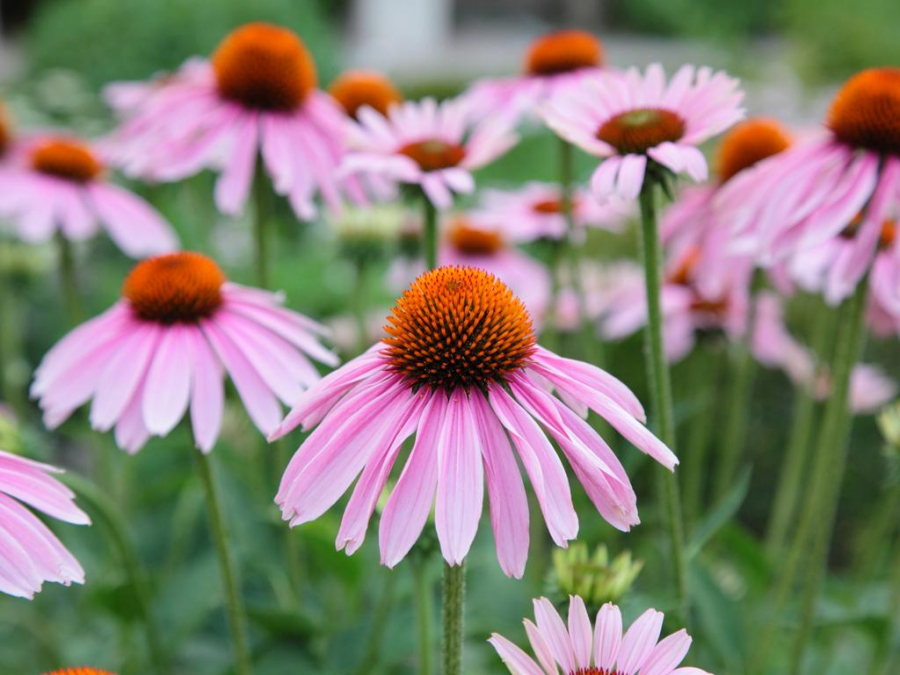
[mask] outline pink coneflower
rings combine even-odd
[[[290,406],[296,402],[305,388],[320,379],[308,357],[333,366],[338,360],[317,341],[323,328],[307,318],[282,307],[279,295],[229,282],[214,261],[196,253],[182,252],[147,259],[132,269],[123,286],[123,298],[104,313],[74,330],[49,352],[37,370],[31,393],[38,398],[48,427],[57,427],[76,409],[93,398],[90,416],[92,427],[104,431],[114,427],[117,444],[130,453],[138,451],[152,435],[168,435],[189,408],[196,445],[206,453],[214,446],[222,421],[224,390],[223,374],[228,372],[254,424],[266,435],[277,427],[283,412],[279,400]]]
[[[744,115],[740,104],[744,94],[738,89],[738,81],[721,71],[683,66],[667,85],[662,67],[653,63],[642,76],[635,68],[623,73],[605,72],[600,76],[585,78],[576,86],[567,88],[549,100],[541,109],[541,114],[549,126],[564,139],[593,155],[606,158],[594,172],[591,182],[592,193],[602,201],[615,194],[628,201],[635,199],[641,190],[648,167],[656,163],[676,174],[685,172],[695,181],[704,181],[708,174],[707,162],[697,145],[731,126]]]
[[[452,205],[454,193],[471,193],[474,189],[474,180],[470,172],[489,163],[510,149],[517,141],[508,124],[498,118],[474,116],[466,103],[459,99],[440,102],[428,98],[417,102],[408,101],[391,107],[385,117],[366,106],[357,111],[358,124],[354,124],[348,143],[349,151],[343,163],[343,173],[387,179],[397,183],[420,185],[429,200],[440,210]]]
[[[112,156],[130,174],[152,180],[177,181],[207,168],[221,172],[215,188],[215,203],[223,214],[241,213],[253,180],[258,155],[278,194],[285,195],[300,218],[311,219],[316,213],[314,199],[317,193],[334,209],[340,206],[341,198],[336,171],[343,154],[345,115],[330,97],[318,89],[314,60],[296,34],[285,28],[263,23],[251,23],[234,30],[219,45],[209,61],[193,59],[169,79],[159,79],[148,89],[114,89],[113,97],[127,113],[125,124],[108,140]]]
[[[128,255],[137,258],[169,251],[178,247],[177,237],[167,222],[144,200],[127,190],[107,181],[103,162],[89,145],[70,136],[44,134],[20,141],[11,149],[9,162],[0,173],[0,215],[12,219],[20,239],[35,243],[48,241],[57,232],[67,240],[82,240],[93,236],[101,225],[120,249]]]
[[[562,358],[537,345],[526,307],[494,275],[472,268],[442,267],[420,276],[398,301],[385,327],[389,337],[312,386],[270,438],[278,438],[298,426],[316,428],[291,460],[275,500],[292,527],[319,518],[358,479],[344,516],[335,545],[351,554],[361,546],[372,513],[405,440],[415,434],[416,442],[382,513],[379,535],[382,563],[392,568],[406,555],[419,536],[433,507],[442,554],[449,565],[460,565],[470,549],[481,515],[485,481],[500,566],[508,576],[521,577],[526,563],[529,539],[527,496],[510,440],[532,483],[551,536],[560,547],[577,535],[578,523],[565,470],[546,433],[554,438],[601,515],[622,531],[638,523],[635,494],[617,457],[580,415],[591,408],[639,448],[671,470],[678,463],[673,453],[643,426],[644,411],[630,390],[609,374],[593,366]]]
[[[349,117],[356,119],[358,111],[364,106],[369,106],[385,117],[391,107],[403,101],[403,96],[391,80],[379,72],[366,70],[351,70],[343,73],[329,86],[328,92],[344,110]]]
[[[756,252],[765,265],[792,258],[792,267],[805,265],[805,253],[831,240],[836,250],[825,274],[824,293],[827,301],[836,304],[851,294],[860,280],[871,270],[880,250],[891,249],[895,260],[900,254],[900,246],[889,236],[885,239],[885,221],[897,216],[900,206],[900,68],[877,68],[863,71],[848,80],[833,101],[826,120],[827,130],[783,153],[759,164],[760,169],[727,189],[726,198],[743,204],[741,215],[732,223],[737,244]],[[897,275],[894,271],[895,295]]]
[[[485,190],[480,207],[471,213],[474,220],[489,223],[501,228],[508,240],[517,243],[527,243],[542,239],[560,240],[567,235],[567,224],[563,209],[562,195],[558,186],[546,183],[531,182],[516,190]],[[572,196],[572,219],[577,230],[576,235],[583,235],[586,228],[594,227],[620,233],[626,220],[633,212],[631,205],[612,200],[600,204],[587,190],[576,189]]]
[[[84,583],[84,571],[78,562],[44,523],[22,505],[27,505],[61,521],[82,525],[91,523],[89,517],[74,504],[74,493],[50,474],[61,472],[57,468],[0,451],[0,592],[30,599],[41,590],[44,581],[65,584]]]
[[[477,82],[462,95],[477,115],[501,115],[515,123],[521,116],[533,113],[536,106],[559,90],[576,83],[583,77],[600,72],[604,65],[605,55],[602,43],[590,33],[580,30],[562,30],[541,36],[531,43],[526,53],[521,74],[513,77],[484,79]]]
[[[682,629],[659,641],[664,614],[649,608],[623,634],[623,621],[619,608],[609,602],[599,610],[593,627],[582,597],[570,596],[568,618],[565,622],[547,598],[534,599],[535,622],[525,618],[524,625],[535,659],[501,635],[494,633],[489,641],[513,675],[558,675],[561,668],[563,675],[680,675],[710,675],[699,668],[678,667],[688,652],[693,639]]]

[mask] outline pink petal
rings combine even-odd
[[[594,637],[594,664],[602,670],[612,671],[617,662],[623,631],[623,625],[621,613],[618,607],[610,603],[605,603],[597,614]]]
[[[165,436],[174,428],[183,416],[188,406],[190,395],[191,371],[191,355],[188,333],[197,329],[175,324],[164,329],[152,363],[148,371],[143,393],[142,412],[145,426],[151,434]]]

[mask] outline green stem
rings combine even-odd
[[[367,308],[366,297],[366,286],[368,266],[366,258],[361,256],[356,258],[356,272],[355,287],[352,302],[353,310],[357,331],[357,352],[361,354],[368,348],[367,327],[366,312]]]
[[[413,574],[416,617],[418,628],[419,666],[419,675],[431,675],[432,669],[432,588],[428,564],[430,557],[425,556],[413,560],[412,570]]]
[[[445,563],[443,578],[443,668],[442,675],[462,675],[464,623],[465,585],[465,561],[454,567]]]
[[[65,309],[70,326],[75,326],[81,321],[83,314],[81,299],[79,293],[73,252],[71,242],[60,234],[57,234],[58,261],[61,290],[64,301]]]
[[[254,227],[257,283],[262,288],[266,289],[270,288],[269,256],[270,252],[270,223],[272,212],[272,192],[260,159],[257,166],[253,186],[253,194],[255,210],[254,219]]]
[[[663,332],[663,319],[661,310],[662,256],[658,227],[655,193],[655,180],[648,174],[644,181],[640,194],[641,228],[641,250],[645,279],[648,323],[645,333],[645,343],[647,374],[652,406],[660,438],[671,449],[675,452],[675,428],[670,374],[664,351]],[[682,514],[677,480],[674,475],[660,467],[658,471],[659,488],[663,498],[662,510],[666,513],[670,547],[670,555],[679,608],[677,619],[680,625],[686,625],[689,619],[689,606]]]
[[[27,397],[25,391],[25,383],[19,373],[26,370],[20,367],[22,360],[21,330],[23,323],[16,291],[13,287],[14,279],[11,270],[13,253],[5,242],[0,242],[0,285],[0,399],[10,405],[19,420],[23,420],[27,406]]]
[[[755,372],[755,362],[747,344],[743,343],[735,346],[731,360],[731,369],[726,396],[727,403],[724,432],[717,462],[717,468],[713,492],[714,501],[721,500],[731,487],[738,469],[745,445],[747,432],[748,411]]]
[[[423,192],[423,236],[422,240],[423,252],[426,264],[426,269],[431,270],[437,268],[437,251],[438,247],[437,224],[437,212],[435,207],[427,196]]]
[[[121,514],[121,509],[117,508],[102,491],[98,490],[93,484],[74,474],[65,474],[64,480],[78,495],[93,513],[98,516],[105,525],[113,546],[118,552],[124,570],[133,590],[133,596],[144,627],[149,654],[155,671],[161,675],[171,672],[169,664],[150,606],[149,594],[143,570],[133,541],[128,532],[128,528]]]
[[[249,675],[251,669],[247,638],[246,618],[240,591],[236,569],[228,542],[228,534],[209,458],[201,451],[194,451],[198,475],[203,486],[207,502],[209,524],[219,559],[220,571],[225,592],[235,660],[235,670],[238,675]]]
[[[843,480],[853,416],[849,403],[850,382],[852,370],[862,351],[865,337],[865,311],[868,288],[868,278],[864,278],[859,284],[853,297],[846,302],[845,317],[838,329],[834,360],[831,367],[832,389],[826,406],[816,454],[817,465],[814,470],[811,494],[817,496],[815,503],[807,504],[807,510],[803,515],[811,534],[811,545],[807,550],[807,564],[803,580],[801,622],[794,646],[791,672],[799,672],[812,634],[815,602],[827,569],[827,561]]]

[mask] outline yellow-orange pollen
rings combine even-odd
[[[827,125],[839,140],[849,144],[882,153],[900,155],[900,67],[887,67],[865,70],[852,77],[846,82],[833,101],[827,117]]]
[[[288,111],[297,108],[317,85],[317,76],[312,56],[294,32],[281,27],[264,23],[250,23],[235,30],[222,40],[211,59],[219,91],[223,97],[236,101],[250,108]]]
[[[357,70],[346,72],[336,79],[329,88],[329,92],[344,109],[348,115],[355,118],[359,109],[366,105],[371,107],[382,115],[387,115],[389,108],[394,104],[400,103],[403,99],[399,91],[389,79],[383,75],[372,71]]]
[[[222,271],[214,261],[202,255],[191,252],[179,252],[146,259],[134,267],[123,285],[123,295],[129,302],[136,315],[141,319],[168,325],[176,323],[192,323],[212,315],[222,304],[221,288],[226,279]]]
[[[457,166],[465,156],[465,149],[461,146],[434,139],[409,143],[401,147],[398,152],[412,159],[424,171],[435,171]]]
[[[527,366],[535,348],[536,340],[529,315],[522,302],[498,279],[485,271],[466,267],[442,267],[423,274],[402,295],[388,318],[386,345],[391,368],[405,377],[414,388],[426,386],[434,390],[453,391],[460,387],[468,390],[474,387],[484,390],[491,382],[502,382],[511,374]]]
[[[601,42],[588,32],[579,30],[566,30],[548,34],[539,38],[532,43],[526,55],[525,72],[530,75],[545,76],[570,72],[586,68],[596,68],[603,65],[604,51]]]
[[[767,158],[782,152],[790,146],[791,140],[789,135],[782,125],[775,120],[767,118],[754,118],[739,124],[725,136],[718,150],[717,162],[719,179],[723,183],[742,171]]]
[[[447,239],[451,246],[461,253],[469,255],[491,255],[504,248],[504,239],[498,231],[474,226],[464,218],[456,218],[451,222],[447,231]]]
[[[71,667],[53,671],[45,674],[48,675],[115,675],[109,671],[88,667]]]
[[[597,132],[597,138],[612,146],[621,154],[640,154],[662,143],[677,141],[683,137],[686,128],[684,120],[674,112],[659,108],[641,108],[620,113],[604,123]]]
[[[104,167],[87,145],[76,140],[61,137],[47,140],[40,143],[32,149],[30,159],[32,167],[37,171],[60,178],[83,183],[93,180],[102,173]]]

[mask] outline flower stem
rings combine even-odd
[[[437,268],[437,212],[435,207],[428,197],[423,194],[423,236],[422,240],[423,254],[426,264],[426,269],[431,270]]]
[[[198,475],[203,486],[207,503],[210,528],[219,559],[220,571],[225,592],[235,660],[235,672],[239,675],[247,675],[251,674],[250,658],[248,649],[246,619],[234,562],[229,548],[227,531],[209,458],[199,450],[194,452]]]
[[[443,578],[443,668],[442,675],[462,675],[462,661],[464,625],[465,585],[465,561],[455,566],[445,563]]]
[[[356,276],[353,297],[351,301],[353,306],[353,311],[357,332],[357,353],[363,353],[369,346],[366,315],[367,305],[366,301],[368,262],[364,256],[355,257]]]
[[[793,667],[791,672],[799,672],[811,636],[816,597],[827,569],[827,561],[847,458],[847,450],[853,416],[849,404],[850,379],[853,367],[861,353],[865,336],[865,323],[864,318],[869,278],[864,278],[858,285],[854,295],[845,304],[844,315],[838,330],[834,358],[831,369],[832,383],[831,394],[826,405],[818,444],[810,496],[816,501],[808,501],[803,515],[807,530],[811,532],[810,546],[806,548],[807,562],[803,579],[801,621],[792,656]]]
[[[80,322],[83,315],[81,300],[79,294],[74,257],[71,242],[60,234],[57,234],[58,261],[61,290],[64,301],[65,309],[70,326],[75,326]]]
[[[664,351],[663,334],[663,321],[661,309],[662,253],[658,230],[655,193],[656,182],[649,174],[645,179],[640,193],[641,229],[641,251],[645,276],[648,324],[645,333],[645,343],[647,374],[653,410],[661,440],[671,449],[675,451],[675,429],[670,374]],[[671,562],[679,605],[679,624],[686,625],[689,619],[689,608],[683,526],[679,490],[675,476],[659,468],[659,486],[663,499],[662,510],[666,513],[670,547]]]
[[[713,494],[714,503],[722,499],[728,492],[734,481],[745,445],[750,397],[756,368],[754,359],[746,342],[734,346],[726,396],[727,405],[724,431],[718,459]]]
[[[413,574],[416,618],[418,627],[419,657],[419,675],[431,675],[432,669],[432,587],[429,573],[429,557],[424,557],[414,560],[412,570]]]
[[[261,288],[270,289],[269,261],[270,239],[270,222],[272,211],[272,194],[271,189],[262,166],[261,158],[258,162],[253,185],[253,195],[255,211],[254,218],[254,227],[257,283]]]

